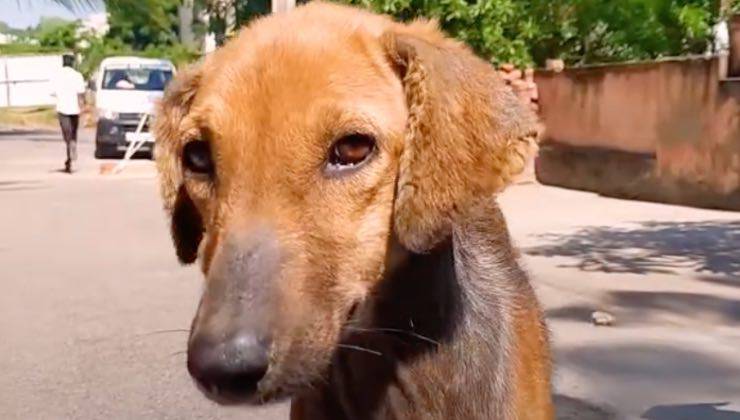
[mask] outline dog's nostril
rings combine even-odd
[[[196,337],[192,339],[188,349],[188,369],[191,375],[201,386],[205,390],[215,397],[231,399],[241,399],[248,398],[256,392],[258,383],[266,374],[268,367],[268,346],[265,340],[260,340],[251,335],[238,335],[230,339],[220,342],[216,342],[203,338]]]

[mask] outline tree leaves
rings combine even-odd
[[[561,58],[571,64],[583,64],[650,59],[660,57],[704,52],[709,42],[712,27],[718,16],[717,0],[335,0],[344,3],[359,5],[406,21],[421,16],[438,19],[444,30],[469,44],[478,54],[494,63],[510,62],[520,65],[543,64],[547,58]]]

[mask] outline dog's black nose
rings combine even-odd
[[[249,334],[241,334],[229,339],[219,342],[203,337],[193,337],[189,345],[187,366],[190,374],[197,381],[210,397],[220,402],[238,402],[249,399],[256,391],[258,382],[265,376],[268,368],[268,351],[269,343],[265,340]]]

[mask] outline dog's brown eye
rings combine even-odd
[[[336,168],[345,167],[351,167],[359,164],[365,161],[375,149],[375,142],[372,136],[361,134],[353,134],[342,137],[333,144],[328,160],[330,165]]]
[[[182,163],[184,167],[192,172],[202,174],[212,174],[214,169],[209,143],[205,141],[197,140],[185,144],[182,155]]]

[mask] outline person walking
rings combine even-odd
[[[73,55],[65,54],[63,57],[63,66],[57,75],[53,78],[52,83],[53,91],[52,95],[56,98],[56,109],[62,133],[66,146],[67,158],[65,162],[65,171],[72,174],[72,163],[77,159],[77,133],[79,121],[79,116],[84,101],[85,83],[82,75],[73,68],[75,59]]]

